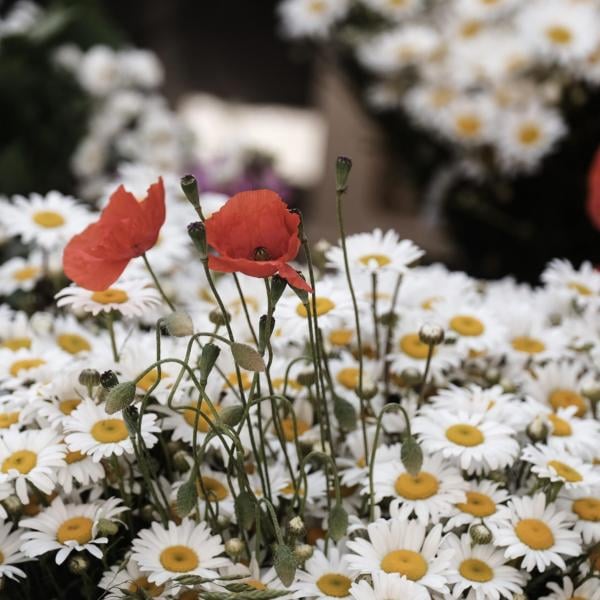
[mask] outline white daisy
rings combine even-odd
[[[401,21],[417,12],[422,8],[424,3],[423,0],[362,0],[363,3],[382,15],[391,19]]]
[[[32,253],[25,257],[14,257],[5,261],[0,267],[0,294],[8,296],[18,290],[25,291],[31,291],[43,275],[43,266],[41,253]]]
[[[498,111],[494,103],[485,95],[464,97],[451,104],[443,114],[444,118],[441,131],[446,136],[452,141],[468,146],[477,145],[487,142],[495,129]]]
[[[74,483],[85,486],[101,481],[106,476],[104,467],[101,462],[94,461],[92,456],[83,454],[79,451],[68,451],[65,456],[65,466],[57,468],[56,477],[57,484],[65,494],[70,494],[74,488]]]
[[[349,7],[349,0],[286,0],[277,7],[282,21],[284,32],[291,37],[298,37],[307,36],[322,37],[326,35],[333,24],[345,17]]]
[[[166,586],[162,585],[157,585],[148,581],[147,576],[142,572],[134,561],[129,558],[122,564],[113,565],[109,570],[104,572],[97,586],[105,591],[104,600],[115,600],[126,598],[128,594],[132,594],[139,593],[143,590],[150,598],[161,600],[167,597],[163,594]]]
[[[373,572],[371,576],[372,582],[371,586],[367,581],[362,580],[354,583],[350,589],[350,595],[355,600],[386,600],[404,598],[415,600],[430,600],[431,596],[426,589],[406,578],[383,572]]]
[[[596,486],[591,490],[566,490],[560,494],[557,500],[557,504],[559,508],[569,514],[574,521],[573,530],[581,534],[584,544],[588,545],[597,544],[600,540],[600,486]]]
[[[11,532],[12,528],[12,524],[8,522],[0,522],[0,555],[2,559],[0,566],[0,576],[15,580],[26,577],[26,573],[14,565],[28,561],[28,559],[20,550],[22,531],[18,529]]]
[[[572,580],[568,577],[563,577],[562,581],[562,585],[556,582],[549,582],[545,584],[551,593],[538,599],[540,600],[600,600],[600,579],[595,577],[588,579],[581,585],[576,588]]]
[[[549,262],[540,277],[542,281],[548,288],[566,293],[571,297],[583,302],[596,298],[600,293],[600,274],[589,261],[583,261],[577,270],[568,260],[556,258]]]
[[[575,417],[576,408],[572,406],[550,413],[546,416],[550,429],[546,442],[549,447],[559,453],[576,456],[586,461],[590,461],[600,454],[600,424],[595,419],[583,419]]]
[[[495,533],[495,544],[506,547],[504,556],[508,559],[522,558],[521,567],[530,572],[534,569],[543,572],[553,564],[562,569],[567,569],[563,556],[578,556],[581,552],[581,539],[579,533],[571,530],[572,522],[568,513],[561,511],[554,505],[546,505],[545,494],[539,493],[532,497],[513,497],[508,505],[512,512],[510,523],[500,525]]]

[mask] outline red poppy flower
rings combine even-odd
[[[588,184],[587,209],[588,216],[594,226],[598,229],[600,229],[600,148],[594,158],[588,176]]]
[[[206,220],[205,225],[207,241],[219,254],[219,256],[209,256],[209,268],[221,272],[240,272],[251,276],[263,278],[278,274],[293,286],[311,292],[310,285],[287,263],[295,258],[300,248],[300,240],[298,236],[300,217],[289,211],[288,207],[275,192],[265,189],[238,193],[229,199],[223,207]]]
[[[158,181],[149,187],[146,198],[140,202],[121,185],[111,196],[108,204],[101,214],[100,219],[72,238],[65,248],[63,256],[63,266],[66,276],[80,286],[93,291],[105,290],[118,279],[131,259],[140,256],[153,247],[158,238],[161,227],[165,220],[165,195],[163,181],[160,177]]]

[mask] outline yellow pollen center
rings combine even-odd
[[[576,282],[572,282],[567,285],[567,286],[570,290],[571,289],[584,296],[589,296],[593,294],[592,290],[587,286],[583,284]]]
[[[398,495],[408,500],[424,500],[433,496],[438,492],[439,486],[438,479],[434,476],[427,472],[422,471],[416,475],[412,475],[408,473],[401,474],[395,481],[394,488]]]
[[[467,501],[464,503],[459,503],[455,506],[461,511],[470,514],[476,517],[483,518],[493,515],[496,511],[496,504],[488,495],[477,492],[469,491],[466,494]]]
[[[329,335],[329,340],[332,345],[339,346],[344,346],[349,345],[352,340],[353,336],[353,331],[349,329],[337,329],[332,331]]]
[[[328,573],[323,575],[316,581],[316,585],[321,592],[327,596],[338,598],[343,598],[348,597],[350,588],[352,584],[352,580],[343,574],[335,573]]]
[[[241,373],[241,383],[244,390],[247,391],[251,388],[251,380],[247,373],[243,371]],[[227,375],[227,380],[236,390],[238,386],[238,380],[236,372],[232,372]]]
[[[81,400],[77,398],[71,399],[66,399],[59,402],[58,407],[61,412],[65,415],[70,415],[77,407],[81,402]]]
[[[127,293],[123,290],[115,288],[110,288],[106,290],[94,292],[91,297],[91,300],[97,303],[105,305],[110,304],[122,304],[128,301],[129,298]]]
[[[117,419],[106,419],[98,421],[94,424],[91,430],[91,435],[97,442],[104,443],[118,443],[128,438],[128,432],[126,426],[123,420]]]
[[[57,342],[60,348],[66,352],[73,355],[86,351],[91,351],[91,344],[83,337],[77,334],[62,334],[57,337]]]
[[[0,413],[0,429],[5,429],[18,422],[20,413],[19,411],[14,411],[16,412]]]
[[[59,527],[56,536],[58,542],[64,544],[69,541],[76,541],[78,544],[83,545],[89,542],[92,538],[93,521],[89,518],[85,517],[75,517],[65,520]]]
[[[2,464],[2,472],[7,473],[11,470],[15,469],[22,474],[28,474],[37,464],[37,454],[29,450],[20,450],[16,451],[5,459]]]
[[[335,379],[348,390],[353,390],[357,387],[359,380],[359,370],[354,367],[349,367],[341,369],[337,374]]]
[[[47,363],[42,359],[34,358],[29,359],[24,359],[16,361],[12,364],[9,370],[10,374],[15,377],[22,371],[27,371],[38,367]]]
[[[462,37],[466,38],[470,38],[475,36],[481,31],[482,27],[482,23],[476,20],[472,20],[464,23],[460,30]]]
[[[456,128],[459,133],[465,137],[471,138],[476,136],[481,132],[482,124],[480,119],[474,115],[462,115],[457,117],[456,122]]]
[[[519,142],[526,146],[532,145],[539,141],[541,137],[541,131],[538,125],[532,123],[521,125],[518,131],[518,138]]]
[[[425,299],[421,304],[421,307],[425,310],[432,310],[435,303],[443,299],[442,298],[437,296],[436,296]]]
[[[207,496],[198,482],[198,495],[203,499],[207,498],[211,501],[221,501],[229,496],[229,489],[218,480],[214,478],[206,476],[202,476],[201,478],[204,489]]]
[[[41,268],[34,266],[27,266],[17,270],[12,273],[12,278],[17,281],[21,282],[26,281],[32,279],[37,276],[40,272]]]
[[[137,382],[136,386],[147,392],[151,387],[155,385],[159,379],[157,369],[153,369],[147,373]],[[162,370],[161,369],[160,380],[169,377],[169,374]]]
[[[199,561],[198,556],[194,550],[186,546],[180,545],[166,547],[160,554],[160,563],[165,569],[172,572],[181,573],[192,571],[197,568]]]
[[[484,442],[484,435],[478,428],[468,424],[457,424],[450,427],[446,430],[446,436],[448,440],[460,446],[471,447],[478,446]]]
[[[548,466],[556,471],[557,475],[563,479],[570,483],[574,483],[582,481],[583,479],[582,475],[575,469],[564,463],[556,460],[548,461]]]
[[[164,590],[164,585],[158,586],[156,584],[149,582],[145,575],[134,580],[128,587],[128,591],[134,594],[143,590],[144,594],[144,597],[148,597],[153,598],[158,597]]]
[[[568,421],[561,418],[554,414],[550,414],[548,418],[551,423],[553,427],[553,435],[559,437],[567,437],[572,435],[572,430],[571,426]]]
[[[563,26],[559,25],[554,25],[546,29],[546,34],[549,40],[553,43],[559,45],[567,45],[571,43],[573,36],[571,31],[567,28]]]
[[[284,436],[286,441],[290,442],[294,441],[294,428],[293,419],[290,417],[282,420],[281,423]],[[296,423],[297,433],[299,437],[304,433],[310,429],[310,424],[305,421],[301,419],[296,419]]]
[[[54,211],[39,211],[33,214],[33,221],[41,227],[50,229],[59,227],[65,224],[65,220],[62,215]]]
[[[0,342],[0,347],[9,349],[13,351],[16,351],[23,348],[28,349],[31,347],[31,339],[27,337],[17,337],[8,339],[1,343]]]
[[[396,550],[387,554],[381,561],[381,569],[387,573],[397,573],[413,581],[419,580],[427,573],[428,567],[427,563],[419,553],[409,550]]]
[[[588,521],[596,522],[600,521],[600,499],[591,497],[576,499],[572,505],[572,511],[582,519]]]
[[[520,541],[534,550],[546,550],[550,548],[554,545],[554,536],[551,529],[542,521],[538,519],[525,519],[518,522],[515,528],[515,532]]]
[[[370,254],[359,257],[359,262],[367,267],[372,261],[376,262],[378,267],[383,267],[391,263],[391,259],[385,255],[377,254]]]
[[[244,581],[245,584],[255,589],[259,590],[263,590],[268,589],[266,585],[260,581],[255,579],[250,579]]]
[[[572,406],[576,407],[576,416],[581,417],[585,415],[587,408],[585,401],[581,395],[572,390],[559,388],[551,392],[548,400],[553,409],[557,410],[561,408],[567,408]]]
[[[82,454],[80,451],[75,451],[73,452],[68,452],[65,457],[65,460],[67,464],[71,464],[79,462],[85,459],[86,455]]]
[[[335,304],[330,299],[323,297],[317,297],[315,300],[316,304],[316,308],[317,316],[321,316],[326,314],[335,308]],[[309,311],[313,311],[312,310],[312,301],[308,312],[306,308],[302,303],[298,304],[296,308],[296,313],[303,318],[307,318]]]
[[[545,351],[545,346],[543,342],[535,338],[528,336],[518,336],[512,339],[511,346],[517,351],[529,354],[536,354]]]
[[[450,328],[460,335],[470,337],[474,337],[482,335],[485,330],[484,324],[478,319],[472,316],[466,315],[457,315],[450,320]]]
[[[459,569],[460,574],[465,578],[472,581],[483,583],[492,580],[494,576],[494,571],[484,561],[472,558],[471,559],[467,559],[461,562]]]
[[[308,4],[309,11],[318,14],[325,12],[326,8],[326,3],[322,0],[313,0]]]
[[[285,382],[285,378],[281,377],[277,377],[272,379],[272,384],[274,388],[280,390],[284,388]],[[298,391],[302,389],[302,385],[298,383],[295,379],[288,378],[287,383],[287,388],[292,389]]]
[[[429,350],[429,346],[421,341],[418,334],[414,333],[410,333],[403,336],[400,341],[399,346],[402,352],[415,359],[422,360],[427,358]],[[435,355],[435,348],[434,353]]]
[[[183,412],[184,419],[189,426],[193,428],[196,421],[197,410],[193,407],[186,408]],[[203,415],[198,415],[197,430],[205,433],[209,432],[211,428],[208,420]],[[200,411],[208,416],[211,421],[214,421],[214,417],[206,402],[202,401],[197,407]],[[222,409],[217,405],[213,407],[217,413]]]

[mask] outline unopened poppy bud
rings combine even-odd
[[[415,476],[420,472],[423,461],[423,453],[420,446],[412,435],[404,440],[401,446],[401,462],[409,474]]]
[[[187,230],[188,228],[188,234],[199,254],[199,256],[202,261],[207,260],[208,256],[208,247],[206,237],[206,232],[204,224],[199,221],[188,224]]]
[[[69,571],[75,575],[79,575],[86,572],[89,569],[90,563],[88,559],[85,555],[81,554],[76,554],[70,558],[67,564]]]
[[[408,367],[401,371],[400,375],[403,383],[407,386],[413,386],[421,383],[422,379],[422,375],[420,371],[414,367]]]
[[[219,347],[210,342],[203,346],[199,363],[199,367],[202,381],[204,382],[208,380],[209,375],[212,370],[221,351]]]
[[[316,376],[314,370],[309,370],[307,371],[303,371],[299,373],[296,377],[296,381],[301,385],[307,387],[314,384],[316,380]]]
[[[2,504],[6,510],[10,515],[19,515],[23,508],[23,505],[19,498],[15,495],[10,495],[2,501]]]
[[[165,327],[170,335],[176,337],[185,337],[193,335],[194,331],[193,322],[189,314],[182,311],[174,311],[167,316],[164,320]]]
[[[180,185],[183,192],[186,198],[196,210],[200,205],[198,185],[196,179],[193,175],[189,174],[182,177],[180,181]]]
[[[225,551],[228,556],[235,562],[241,555],[244,550],[244,546],[242,540],[234,536],[225,542]]]
[[[445,335],[444,330],[441,326],[435,323],[424,323],[419,330],[419,338],[421,342],[430,346],[435,346],[441,344],[444,340]]]
[[[300,564],[304,563],[311,558],[314,552],[314,546],[307,544],[299,544],[294,549],[293,554],[296,560]]]
[[[329,535],[333,541],[337,542],[343,538],[346,534],[349,520],[347,511],[344,508],[341,503],[337,504],[331,509],[328,522]]]
[[[178,450],[173,456],[173,464],[176,470],[181,473],[186,472],[190,469],[190,465],[189,456],[187,452],[183,450]]]
[[[343,156],[338,156],[336,160],[336,167],[335,171],[336,179],[336,192],[342,192],[346,191],[347,187],[347,182],[352,166],[352,161],[349,157]]]
[[[244,409],[241,405],[237,404],[223,408],[219,413],[219,417],[222,422],[231,427],[238,425],[241,421],[244,414]]]
[[[527,426],[526,432],[529,438],[535,443],[542,442],[542,443],[546,441],[549,434],[549,427],[546,421],[539,415],[534,418],[534,420]]]
[[[482,523],[475,523],[470,527],[469,532],[473,544],[478,544],[483,545],[491,543],[493,539],[492,533],[486,525]]]
[[[300,516],[295,516],[289,521],[288,525],[288,529],[291,534],[296,537],[300,537],[304,535],[306,531],[304,523]]]
[[[116,534],[119,529],[119,525],[115,522],[108,519],[100,519],[98,522],[97,530],[100,536],[112,536]]]
[[[223,326],[231,320],[230,314],[226,312],[224,313],[218,308],[214,308],[216,309],[211,310],[209,314],[209,320],[215,325]]]
[[[271,291],[270,289],[271,297],[271,301],[274,307],[281,297],[287,285],[287,281],[278,275],[277,274],[272,277],[271,282]]]
[[[259,350],[261,354],[263,354],[267,346],[275,327],[275,319],[271,316],[269,319],[268,315],[262,315],[259,320]]]
[[[109,370],[104,372],[100,375],[100,383],[102,387],[108,390],[117,385],[118,385],[119,381],[116,375],[113,371]]]
[[[85,369],[80,372],[78,379],[79,383],[89,389],[93,388],[100,384],[100,374],[97,370],[93,369]]]
[[[126,382],[120,383],[110,389],[106,397],[105,406],[105,411],[110,415],[122,410],[131,404],[135,400],[136,384],[131,381]]]

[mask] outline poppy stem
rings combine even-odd
[[[162,287],[147,258],[145,252],[142,256],[146,267],[151,276],[156,287],[159,293],[165,302],[173,312],[176,310],[174,305],[167,296]]]
[[[114,316],[113,311],[108,311],[110,312],[105,313],[105,317],[107,329],[108,330],[111,343],[111,347],[114,361],[118,363],[120,359],[119,354],[117,348],[116,339],[114,329]]]

